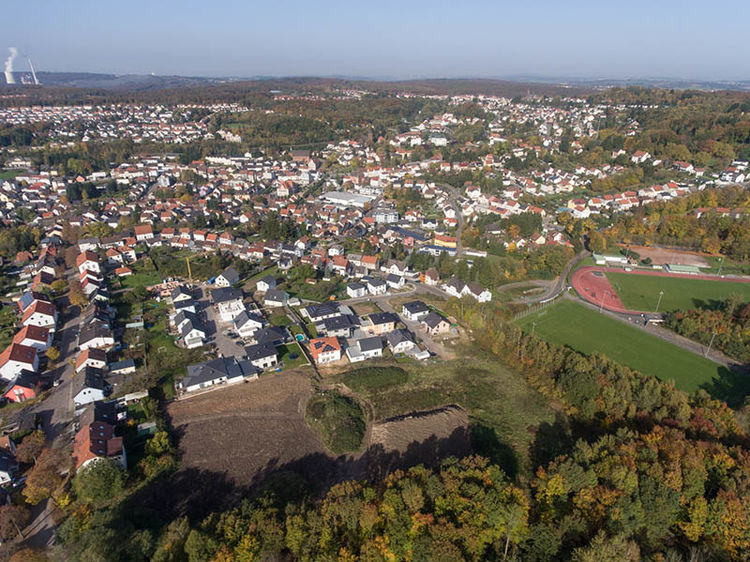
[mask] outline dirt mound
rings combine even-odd
[[[455,404],[431,410],[418,412],[389,419],[374,423],[371,432],[370,449],[366,455],[378,450],[390,455],[396,453],[399,457],[399,466],[403,467],[418,464],[434,464],[437,460],[450,456],[461,457],[471,453],[469,434],[469,420],[467,412]]]

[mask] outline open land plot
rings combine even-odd
[[[477,453],[487,456],[504,468],[510,475],[531,470],[530,451],[539,425],[554,423],[556,411],[544,397],[528,385],[523,376],[504,365],[496,357],[472,344],[457,346],[457,358],[450,360],[431,360],[426,363],[387,361],[378,362],[379,367],[395,367],[403,370],[392,376],[376,371],[374,375],[363,375],[361,370],[354,370],[352,375],[340,374],[335,378],[351,387],[371,405],[376,419],[388,418],[453,404],[460,405],[470,415],[472,443]]]
[[[733,293],[741,294],[745,300],[750,300],[750,282],[656,275],[646,275],[608,271],[606,275],[625,307],[631,310],[654,311],[659,299],[659,292],[664,291],[658,311],[666,311],[695,308],[699,306],[713,306]]]
[[[585,354],[600,353],[622,364],[664,380],[674,380],[677,388],[690,393],[721,376],[724,368],[711,361],[612,318],[571,301],[562,301],[523,318],[519,323],[525,331],[531,331],[533,326],[535,334],[551,342],[568,346]]]
[[[709,260],[710,256],[699,254],[701,253],[680,250],[643,246],[638,246],[630,245],[629,250],[638,254],[643,259],[650,258],[654,264],[662,265],[665,264],[671,264],[690,265],[698,267],[709,267]]]
[[[298,372],[288,371],[278,375],[262,377],[256,381],[225,387],[170,403],[168,409],[172,434],[176,437],[180,459],[180,470],[149,497],[148,501],[173,514],[186,513],[198,518],[209,512],[224,509],[249,493],[256,485],[276,476],[296,474],[304,478],[320,491],[340,481],[365,477],[382,478],[387,472],[421,463],[431,465],[448,455],[461,456],[471,451],[462,413],[455,409],[420,412],[402,419],[390,419],[373,423],[372,432],[378,437],[370,442],[369,432],[363,454],[334,455],[326,450],[320,438],[304,421],[305,406],[314,393],[310,378]]]
[[[304,404],[313,392],[309,378],[297,372],[290,371],[243,384],[234,385],[170,403],[168,413],[178,442],[182,469],[192,469],[224,474],[238,485],[249,486],[262,478],[265,471],[291,464],[307,457],[328,455],[319,438],[304,422]],[[315,463],[310,463],[309,470],[316,471]]]

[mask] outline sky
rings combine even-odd
[[[421,0],[333,1],[126,0],[26,0],[5,4],[0,22],[0,59],[4,47],[17,46],[16,71],[29,70],[24,56],[30,56],[37,70],[195,76],[343,76],[394,79],[423,78],[536,76],[579,78],[672,78],[714,80],[750,79],[750,1],[605,0],[425,1]]]

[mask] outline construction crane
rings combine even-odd
[[[190,288],[192,289],[193,288],[192,277],[191,273],[190,262],[189,257],[186,257],[187,268],[189,279]]]

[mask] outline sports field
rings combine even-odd
[[[640,275],[607,271],[606,275],[626,308],[630,310],[651,311],[655,310],[659,297],[659,292],[663,290],[663,296],[659,308],[660,312],[682,309],[690,309],[698,307],[710,307],[717,302],[725,299],[729,294],[736,293],[742,295],[746,301],[750,300],[750,283],[677,277]]]
[[[533,322],[535,334],[553,343],[565,345],[586,354],[597,352],[607,356],[619,363],[664,380],[674,380],[677,387],[686,392],[693,392],[719,375],[722,367],[709,360],[650,335],[637,328],[633,327],[574,302],[564,300],[521,319],[518,323],[527,332],[531,332]]]

